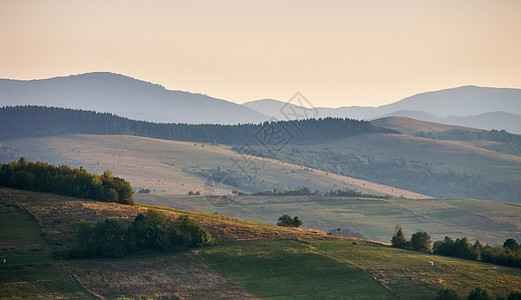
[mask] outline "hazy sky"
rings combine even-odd
[[[44,78],[97,71],[109,71],[160,84],[170,89],[202,93],[240,103],[256,99],[271,98],[286,101],[299,90],[316,106],[334,107],[356,105],[375,106],[389,103],[420,92],[467,85],[521,88],[521,0],[461,1],[280,1],[209,1],[81,0],[0,0],[0,78],[23,79]]]

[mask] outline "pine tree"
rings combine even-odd
[[[408,243],[405,237],[401,227],[397,230],[397,231],[393,236],[391,241],[392,245],[392,247],[404,249],[407,249],[408,247]]]

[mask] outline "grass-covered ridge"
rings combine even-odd
[[[199,221],[215,240],[215,245],[199,249],[199,257],[192,252],[134,255],[119,259],[107,259],[103,258],[59,261],[68,273],[73,275],[83,287],[95,294],[108,298],[124,296],[131,297],[153,297],[204,298],[243,299],[251,297],[271,297],[279,299],[303,298],[365,299],[432,298],[440,288],[447,287],[458,290],[462,295],[477,286],[484,287],[497,296],[505,296],[521,284],[521,270],[458,259],[397,249],[377,243],[344,237],[339,237],[308,229],[286,228],[217,215],[164,208],[163,212],[173,217],[187,215]],[[84,219],[94,221],[114,217],[121,219],[128,224],[139,214],[149,210],[146,206],[132,206],[1,188],[0,201],[9,206],[15,205],[34,216],[54,252],[70,247],[75,227]]]
[[[485,288],[495,296],[506,296],[521,284],[521,270],[499,267],[493,265],[452,258],[397,249],[377,244],[358,241],[357,245],[338,239],[330,240],[315,240],[299,242],[289,240],[267,241],[249,241],[202,249],[201,254],[212,266],[248,289],[254,296],[281,299],[315,299],[319,298],[340,299],[433,299],[440,288],[454,289],[461,295],[465,295],[476,287]],[[430,265],[431,260],[435,265]]]
[[[317,229],[338,234],[337,228],[342,228],[342,234],[382,242],[390,242],[396,224],[400,225],[407,234],[420,230],[428,232],[434,240],[442,240],[446,235],[455,238],[465,236],[470,240],[480,239],[482,243],[495,244],[503,243],[507,238],[521,239],[521,205],[479,200],[448,198],[425,199],[375,198],[312,195],[304,196],[236,196],[227,205],[217,206],[211,204],[215,202],[203,196],[175,195],[136,195],[137,202],[181,208],[188,211],[196,210],[211,214],[216,212],[224,216],[232,216],[274,225],[283,213],[290,213],[302,219],[304,227]]]
[[[300,242],[292,240],[271,240],[269,241],[253,241],[229,244],[217,247],[202,249],[201,254],[210,265],[243,286],[255,296],[260,298],[277,299],[399,299],[369,275],[351,264],[343,262],[334,257],[322,253],[310,245],[310,242]],[[341,242],[346,247],[355,247],[344,241]]]

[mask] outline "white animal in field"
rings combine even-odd
[[[434,262],[432,261],[428,261],[429,265],[433,266],[434,264]]]

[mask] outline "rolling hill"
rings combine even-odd
[[[305,218],[305,226],[330,232],[341,226],[348,235],[384,242],[389,240],[395,223],[411,231],[422,229],[427,230],[440,239],[447,235],[465,235],[471,238],[480,238],[487,242],[497,243],[509,237],[517,237],[521,226],[516,220],[518,206],[485,201],[456,199],[435,199],[405,190],[305,167],[257,157],[249,157],[250,163],[258,167],[257,173],[242,173],[234,162],[243,158],[228,146],[169,141],[130,136],[94,135],[66,135],[54,137],[27,138],[3,141],[20,155],[24,155],[30,160],[38,160],[77,167],[83,166],[88,172],[101,173],[107,169],[128,180],[136,190],[135,200],[142,203],[209,213],[217,212],[225,215],[273,224],[282,212],[290,212]],[[467,152],[462,152],[459,146],[406,136],[396,144],[379,136],[368,135],[357,143],[363,152],[369,152],[371,143],[390,143],[386,149],[401,145],[396,153],[403,153],[407,148],[411,155],[423,155],[418,151],[434,151],[438,156],[430,159],[455,160],[451,164],[462,169],[473,167],[472,158],[489,163],[480,166],[483,172],[489,169],[502,168],[504,164],[515,164],[516,160],[499,160],[493,152],[466,146]],[[325,191],[349,188],[384,196],[391,195],[396,198],[380,199],[346,199],[335,196],[242,196],[232,194],[233,190],[242,190],[247,192],[264,191],[272,188],[295,189],[304,186]],[[495,175],[508,177],[518,175],[513,167]],[[218,170],[237,181],[228,181],[207,171]],[[336,147],[341,151],[356,144],[340,141]],[[415,146],[417,141],[436,144],[436,148]],[[200,192],[200,196],[187,194],[191,191]],[[138,192],[149,189],[151,194]],[[322,150],[323,145],[317,144],[317,149]],[[372,150],[374,155],[383,155]],[[411,201],[401,198],[418,199]],[[471,160],[465,163],[465,157]]]
[[[460,197],[512,202],[520,202],[521,157],[480,148],[457,141],[436,140],[405,135],[394,135],[366,134],[359,136],[327,142],[296,145],[293,153],[287,152],[279,153],[278,160],[290,163],[300,162],[305,166],[399,187],[434,197]]]
[[[444,117],[420,111],[397,111],[392,113],[380,116],[377,118],[383,118],[391,116],[405,117],[430,122],[441,123],[453,126],[460,126],[472,128],[478,128],[484,130],[505,130],[512,133],[521,134],[521,116],[510,113],[509,112],[497,111],[477,115],[461,116],[450,116]]]
[[[26,243],[49,243],[44,247],[54,252],[64,250],[73,242],[75,228],[82,220],[97,221],[111,216],[128,220],[149,208],[145,206],[131,206],[0,188],[1,220],[18,220],[16,224],[8,224],[9,228],[16,226],[18,230],[7,230],[0,241],[0,254],[7,259],[7,264],[0,267],[0,296],[7,299],[38,297],[42,299],[77,298],[159,297],[177,299],[204,299],[209,297],[223,299],[273,298],[286,299],[306,299],[350,297],[358,299],[407,299],[432,298],[440,288],[453,288],[463,295],[478,286],[488,290],[495,296],[506,296],[521,284],[521,270],[453,258],[398,249],[369,241],[331,235],[319,231],[278,227],[219,215],[159,208],[172,218],[185,214],[199,221],[214,236],[215,244],[192,252],[138,254],[119,259],[101,258],[66,260],[52,257],[39,250],[25,250]],[[34,231],[22,241],[23,233],[39,226],[42,232]],[[11,243],[8,248],[17,250],[4,250],[6,243]]]
[[[170,141],[130,136],[104,135],[64,135],[53,137],[42,137],[2,140],[3,144],[12,148],[12,155],[25,156],[28,160],[49,162],[58,165],[64,164],[76,167],[82,166],[89,172],[100,173],[108,169],[128,179],[137,190],[148,189],[154,193],[165,194],[186,194],[190,191],[206,193],[229,193],[233,190],[243,190],[247,192],[265,191],[274,188],[293,189],[304,186],[314,189],[324,190],[350,188],[382,195],[386,194],[414,198],[422,198],[426,196],[415,193],[348,177],[333,174],[280,162],[275,160],[239,154],[226,145],[213,145],[205,143]],[[227,185],[218,181],[209,185],[217,186],[217,191],[207,184],[211,177],[209,171],[218,168],[238,180],[235,184]]]
[[[464,131],[478,132],[482,130],[475,128],[451,125],[433,122],[423,121],[406,117],[395,116],[391,116],[377,119],[370,121],[376,126],[389,128],[397,130],[404,134],[413,136],[422,131],[427,132],[439,132],[456,129]]]

